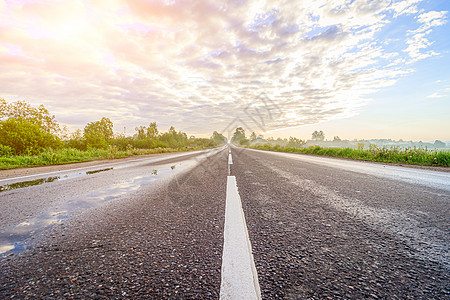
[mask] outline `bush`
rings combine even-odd
[[[105,137],[99,132],[98,131],[94,131],[85,135],[86,144],[87,148],[106,149],[108,148],[108,144]]]
[[[0,156],[8,156],[12,154],[13,150],[10,146],[2,145],[0,143]]]
[[[11,147],[13,154],[33,154],[38,153],[45,148],[58,148],[62,147],[62,142],[55,136],[43,130],[37,125],[22,119],[17,119],[11,118],[0,122],[0,143],[4,146]]]

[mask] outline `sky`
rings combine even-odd
[[[359,139],[383,138],[431,141],[436,139],[450,141],[450,0],[319,0],[315,1],[175,0],[63,0],[0,0],[0,97],[9,101],[25,100],[35,105],[43,105],[71,130],[84,127],[87,123],[107,117],[114,122],[114,131],[132,135],[135,127],[156,121],[162,131],[171,126],[193,135],[207,137],[215,130],[226,135],[238,126],[265,136],[310,138],[313,130],[324,130],[326,138]]]

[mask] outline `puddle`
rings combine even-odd
[[[79,177],[93,174],[106,171],[112,170],[114,168],[105,168],[107,169],[103,169],[83,172],[64,175],[60,176],[56,176],[32,180],[8,184],[0,186],[0,192],[2,192],[16,189],[21,188],[32,186],[53,182],[59,180],[65,180]]]
[[[129,193],[138,190],[139,188],[147,186],[160,179],[174,174],[194,165],[196,161],[187,161],[177,164],[178,168],[175,171],[175,165],[162,165],[157,169],[153,169],[150,173],[132,178],[110,186],[97,190],[89,192],[77,198],[72,199],[61,205],[57,210],[49,211],[25,221],[15,226],[13,226],[0,233],[0,254],[7,252],[10,253],[18,253],[24,250],[27,246],[25,241],[41,232],[46,228],[54,224],[60,223],[74,215],[91,208],[97,207],[109,201],[120,198]],[[107,169],[91,171],[91,174],[113,169],[112,168]],[[52,181],[66,179],[62,176],[53,178]],[[88,172],[73,175],[82,176],[89,175]],[[43,179],[44,181],[38,184],[45,183],[47,179]]]
[[[114,169],[112,167],[110,168],[102,169],[98,170],[88,171],[85,173],[88,175],[97,173],[106,171]]]
[[[57,176],[54,176],[56,177],[51,177],[33,180],[15,183],[0,186],[0,192],[7,191],[19,188],[22,188],[30,186],[38,185],[55,181],[59,179],[61,177]]]

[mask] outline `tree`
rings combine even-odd
[[[91,148],[104,149],[108,148],[108,143],[105,137],[97,131],[93,131],[86,134],[84,135],[85,139],[87,148]]]
[[[148,127],[142,126],[136,127],[135,129],[137,132],[137,139],[141,140],[146,139],[156,139],[158,136],[159,132],[157,128],[157,123],[155,122],[151,122]]]
[[[340,136],[334,136],[333,141],[334,142],[341,142],[342,140],[338,137]]]
[[[37,154],[45,148],[58,148],[62,146],[62,142],[54,135],[41,129],[38,125],[20,118],[18,119],[14,118],[10,118],[0,122],[0,140],[2,146],[10,147],[15,154]]]
[[[248,146],[250,142],[247,138],[242,138],[244,139],[239,140],[239,144],[243,146]]]
[[[157,137],[159,133],[156,122],[151,122],[147,128],[146,133],[148,138],[157,138]]]
[[[317,130],[312,133],[312,140],[319,141],[324,141],[325,137],[324,133],[321,129],[321,131],[317,131]]]
[[[439,140],[436,140],[434,143],[434,147],[437,148],[445,148],[446,146],[447,145],[443,142]]]
[[[251,132],[253,133],[250,135],[250,141],[253,141],[257,139],[257,136],[255,132]]]
[[[95,121],[87,124],[84,129],[84,135],[97,135],[101,136],[106,140],[110,140],[113,136],[113,125],[112,121],[108,118],[104,117],[99,121]]]
[[[240,143],[241,140],[246,138],[245,136],[245,132],[243,128],[241,127],[237,127],[234,133],[231,141],[234,143]]]
[[[287,147],[301,148],[302,146],[306,144],[306,142],[300,139],[290,136],[289,140],[287,144]]]
[[[168,132],[161,135],[159,139],[170,147],[173,148],[180,148],[186,146],[187,146],[189,141],[186,133],[180,131],[176,133],[175,127],[171,126]]]
[[[19,101],[12,103],[8,104],[5,99],[0,99],[0,119],[3,120],[13,118],[17,120],[24,120],[30,123],[38,126],[42,130],[49,133],[54,134],[58,133],[60,130],[59,124],[57,122],[54,115],[51,115],[47,109],[41,104],[38,108],[34,107],[30,104],[25,101]]]
[[[144,126],[138,126],[140,127],[136,127],[135,129],[137,132],[137,139],[145,139],[146,135],[146,127]]]
[[[62,145],[61,141],[56,135],[60,130],[59,124],[55,121],[55,116],[51,115],[47,109],[42,104],[37,108],[24,101],[19,101],[8,104],[5,99],[0,99],[0,145],[11,148],[12,152],[16,154],[36,154],[44,148],[57,148]]]
[[[86,141],[83,137],[83,134],[81,130],[80,129],[76,129],[70,136],[69,140],[66,143],[66,147],[71,148],[75,148],[81,150],[86,150]]]
[[[84,139],[85,137],[87,147],[104,149],[108,147],[108,143],[113,137],[113,123],[109,118],[103,117],[100,121],[95,121],[87,124],[84,129]]]
[[[225,144],[227,140],[225,136],[224,135],[219,133],[216,131],[214,131],[212,136],[211,138],[215,143],[217,145],[221,145]]]

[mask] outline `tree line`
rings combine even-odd
[[[20,101],[9,103],[4,99],[0,99],[0,155],[34,155],[46,149],[74,148],[79,150],[116,148],[117,150],[165,148],[181,149],[217,147],[226,143],[226,138],[221,134],[214,132],[211,138],[202,138],[188,137],[185,132],[175,130],[173,126],[166,132],[160,132],[156,122],[150,122],[148,126],[140,126],[135,128],[136,133],[132,136],[126,136],[122,134],[115,134],[113,130],[113,123],[109,118],[104,117],[97,121],[87,123],[83,130],[79,129],[67,136],[67,129],[61,127],[54,116],[42,105],[35,107],[25,101]]]

